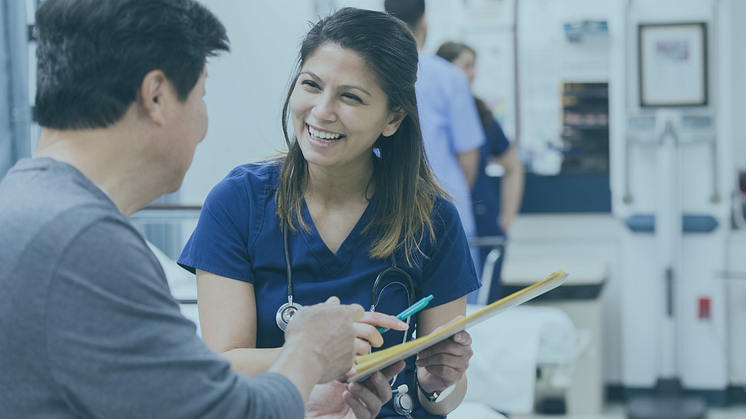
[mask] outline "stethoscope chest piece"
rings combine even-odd
[[[396,412],[400,415],[404,416],[409,419],[411,419],[411,414],[413,410],[414,406],[413,399],[408,393],[408,385],[403,384],[393,391],[393,405]]]
[[[281,306],[278,310],[276,314],[276,322],[278,326],[283,332],[287,329],[288,325],[293,319],[294,316],[297,312],[302,306],[299,304],[292,302],[292,298],[289,298],[289,301]]]

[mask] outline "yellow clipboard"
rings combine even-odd
[[[457,333],[492,317],[511,308],[519,305],[555,288],[564,283],[568,275],[561,270],[539,282],[512,294],[487,306],[483,309],[471,315],[461,319],[435,333],[373,353],[357,357],[355,369],[357,374],[345,381],[352,382],[359,381],[373,373],[395,363],[400,360],[405,359],[446,339]]]

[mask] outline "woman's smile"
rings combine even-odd
[[[340,141],[341,139],[346,138],[343,134],[335,133],[323,130],[306,123],[306,132],[311,140],[311,144],[317,147],[328,147],[332,146]]]

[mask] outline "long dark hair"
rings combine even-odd
[[[411,262],[410,256],[417,251],[426,229],[434,240],[432,223],[430,219],[436,196],[448,196],[436,183],[426,159],[419,121],[415,91],[418,61],[417,45],[412,34],[403,22],[386,13],[352,8],[343,8],[315,24],[306,36],[301,45],[297,69],[290,83],[282,114],[282,125],[288,151],[283,164],[280,184],[276,195],[277,211],[283,225],[287,224],[295,233],[295,222],[307,230],[301,214],[302,193],[307,181],[307,163],[298,144],[296,136],[289,134],[290,100],[300,72],[307,58],[322,45],[334,44],[358,54],[363,58],[381,88],[388,96],[388,110],[406,112],[406,116],[395,134],[388,137],[380,136],[375,143],[373,156],[377,203],[372,222],[362,232],[368,233],[372,227],[380,228],[370,252],[372,258],[386,258],[398,249],[403,248],[406,259]]]

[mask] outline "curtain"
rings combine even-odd
[[[29,101],[29,45],[27,11],[27,3],[23,0],[0,0],[0,179],[4,176],[8,169],[18,160],[31,155],[30,137],[32,118],[32,113]]]

